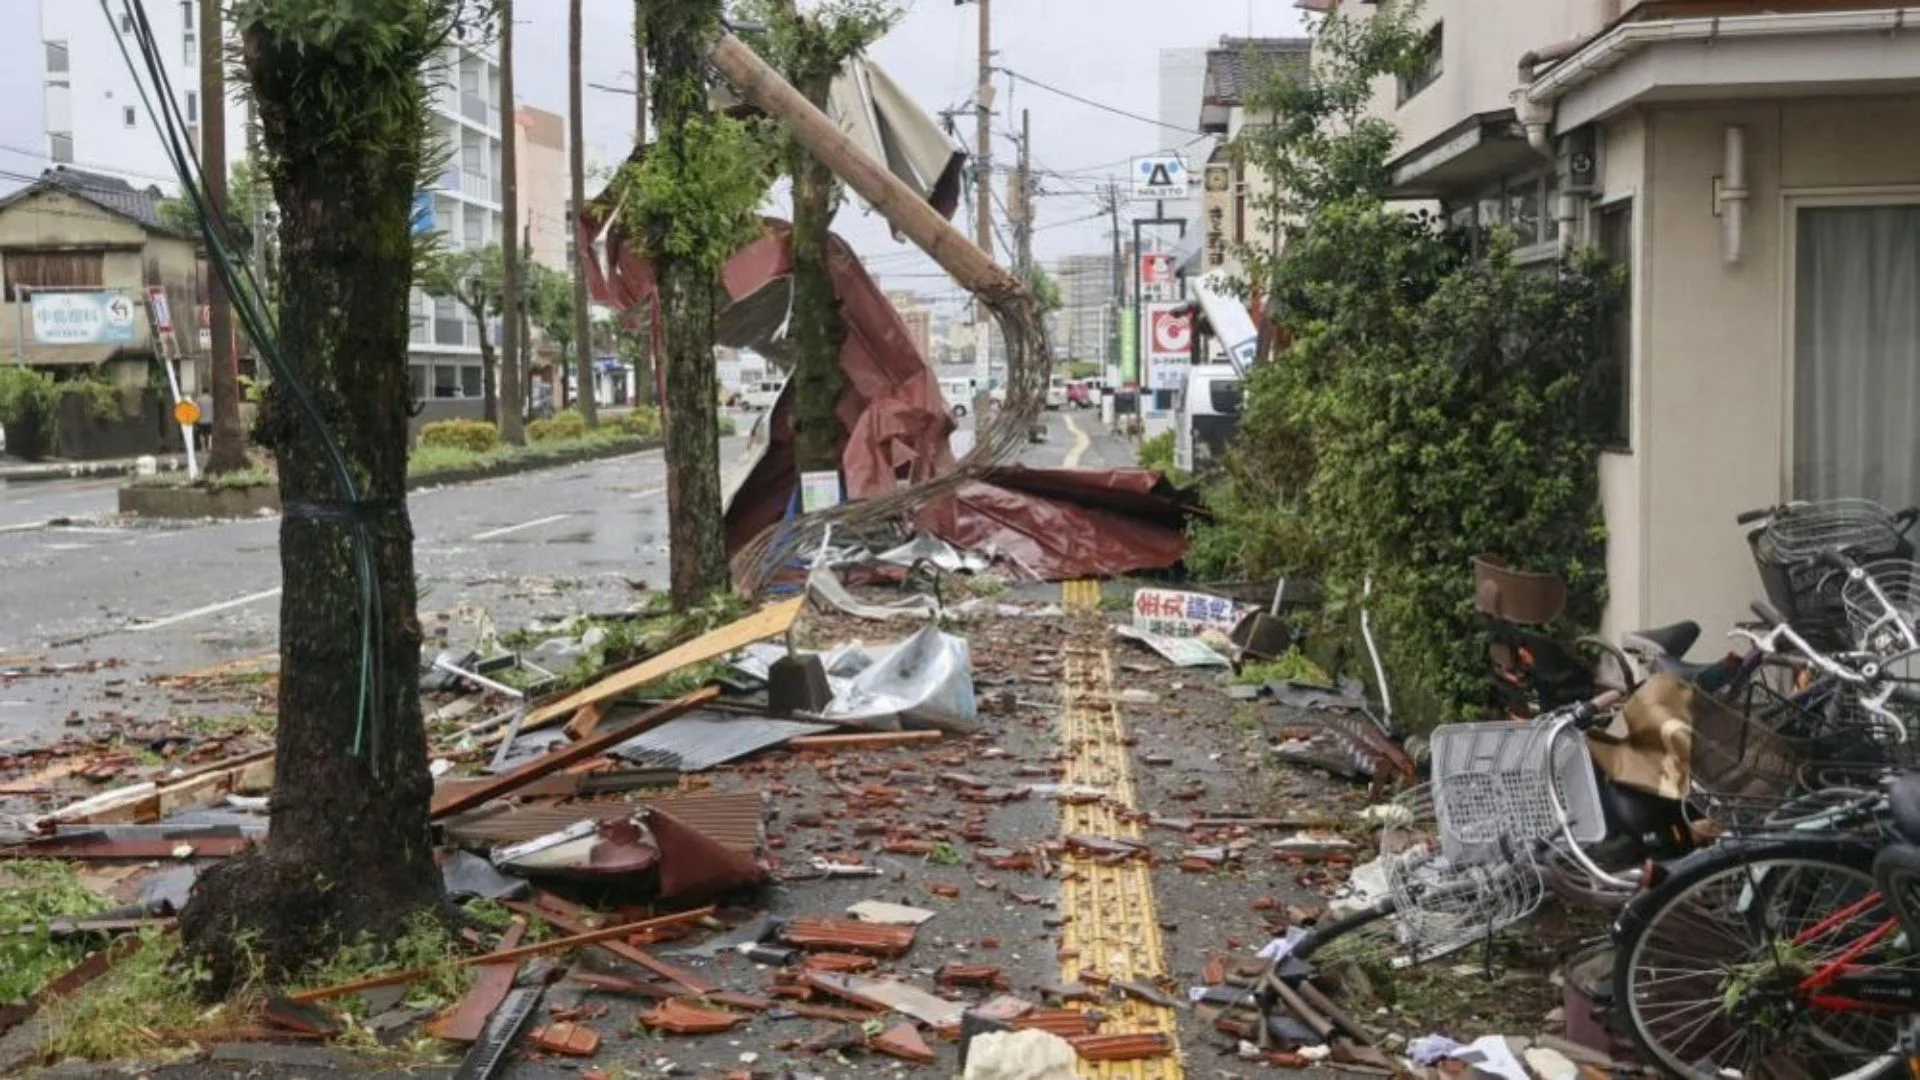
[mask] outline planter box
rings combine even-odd
[[[121,515],[168,519],[245,518],[257,516],[263,511],[278,512],[280,504],[277,486],[264,485],[250,488],[210,489],[193,487],[123,486],[118,489],[118,508]]]

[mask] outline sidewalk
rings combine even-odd
[[[141,459],[135,457],[84,461],[19,462],[12,459],[0,459],[0,481],[13,483],[91,477],[102,477],[128,475],[135,472]],[[185,456],[180,454],[152,455],[160,471],[175,471],[185,467]]]

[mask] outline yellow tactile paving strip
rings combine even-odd
[[[1078,579],[1061,583],[1062,597],[1062,606],[1069,611],[1092,611],[1098,609],[1101,599],[1101,583],[1096,579]]]
[[[1109,979],[1150,983],[1165,973],[1165,956],[1149,866],[1137,858],[1113,866],[1066,854],[1060,900],[1064,920],[1061,945],[1063,982],[1077,981],[1083,971],[1097,972]],[[1142,829],[1128,814],[1136,805],[1123,723],[1113,699],[1110,659],[1105,651],[1069,650],[1065,656],[1065,699],[1062,713],[1061,744],[1067,755],[1065,782],[1104,788],[1111,798],[1097,803],[1062,804],[1062,834],[1142,839]],[[1172,1010],[1129,999],[1102,1005],[1111,1018],[1100,1028],[1103,1034],[1158,1032],[1177,1040],[1176,1017]],[[1175,1053],[1160,1059],[1131,1062],[1081,1063],[1083,1076],[1132,1080],[1180,1080],[1184,1074],[1175,1041]]]

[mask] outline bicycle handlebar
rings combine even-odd
[[[1774,515],[1776,508],[1770,508],[1755,509],[1740,513],[1736,517],[1736,525],[1748,525]]]

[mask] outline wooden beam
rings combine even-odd
[[[750,644],[786,633],[797,619],[806,601],[803,596],[792,600],[767,606],[754,614],[691,640],[634,666],[615,673],[559,701],[535,709],[522,724],[522,731],[537,730],[590,705],[611,700],[695,664],[730,654]]]
[[[562,746],[484,784],[466,788],[435,799],[430,812],[430,820],[437,820],[472,808],[513,791],[576,762],[600,753],[684,713],[717,696],[717,688],[705,687],[648,711],[630,722],[596,734],[588,739]]]
[[[716,988],[693,974],[660,960],[644,950],[620,940],[606,940],[594,943],[600,948],[619,958],[635,964],[683,987],[691,994],[707,994]],[[577,914],[555,910],[558,898],[536,894],[542,903],[507,901],[504,906],[518,913],[543,920],[563,932],[576,935],[587,932],[585,924],[578,919]]]

